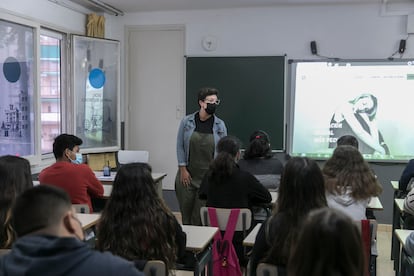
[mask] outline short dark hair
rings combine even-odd
[[[53,145],[53,152],[56,159],[57,159],[63,156],[65,149],[69,148],[67,149],[73,150],[74,147],[80,145],[84,142],[80,138],[74,135],[66,134],[61,134],[55,138]]]
[[[199,90],[198,97],[198,101],[204,101],[207,96],[214,95],[218,96],[219,91],[215,88],[204,87]]]
[[[46,185],[39,185],[27,190],[18,196],[12,209],[12,224],[18,237],[20,237],[53,225],[58,224],[64,213],[71,209],[72,207],[71,201],[67,193],[63,190],[57,187]]]
[[[337,146],[348,145],[353,146],[358,149],[359,147],[359,143],[356,137],[352,135],[344,135],[340,137],[339,137],[337,141]]]

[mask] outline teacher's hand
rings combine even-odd
[[[180,167],[180,181],[183,185],[184,187],[188,187],[191,183],[191,176],[186,167]]]

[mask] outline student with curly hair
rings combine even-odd
[[[278,266],[278,271],[279,275],[286,275],[286,267],[290,253],[290,249],[292,244],[297,238],[301,223],[309,211],[327,206],[325,195],[324,180],[321,170],[315,161],[308,158],[294,157],[286,163],[279,188],[279,195],[273,215],[263,223],[257,235],[250,259],[250,275],[256,275],[256,270],[258,263],[264,262]]]
[[[28,160],[17,156],[7,155],[0,157],[0,248],[10,248],[16,237],[16,236],[11,224],[11,208],[17,196],[29,188],[33,187],[30,164]]]
[[[328,207],[335,208],[341,210],[350,216],[354,220],[366,219],[366,209],[371,197],[377,196],[382,192],[382,188],[372,170],[361,154],[358,149],[353,146],[346,145],[339,146],[335,149],[331,158],[327,160],[322,170],[325,180],[325,184],[327,195]]]
[[[151,168],[148,164],[140,163],[130,163],[121,167],[114,180],[112,193],[102,213],[101,219],[97,229],[97,248],[102,251],[109,251],[116,255],[120,256],[129,260],[162,260],[166,265],[167,269],[171,269],[175,267],[175,262],[179,259],[185,256],[186,236],[176,218],[158,195],[156,189],[155,184],[151,175]]]
[[[316,210],[310,212],[301,228],[298,238],[292,249],[288,264],[288,276],[316,276],[325,275],[348,276],[364,276],[366,273],[364,262],[363,246],[360,232],[352,220],[346,215],[339,211],[328,208]]]

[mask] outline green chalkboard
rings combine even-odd
[[[186,113],[190,114],[199,109],[197,98],[198,91],[202,87],[213,87],[218,89],[221,102],[217,109],[216,115],[225,121],[229,134],[238,137],[243,143],[244,149],[248,144],[248,140],[251,133],[258,129],[266,131],[270,135],[272,150],[285,150],[284,144],[285,130],[284,120],[285,76],[285,56],[262,56],[258,57],[187,57],[186,62]]]

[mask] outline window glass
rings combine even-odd
[[[36,64],[34,56],[34,28],[2,20],[0,20],[0,69],[2,72],[0,75],[0,155],[9,154],[23,156],[35,155],[35,120],[33,95],[34,87],[34,80]]]
[[[53,142],[55,137],[61,133],[61,81],[61,52],[62,38],[59,34],[50,32],[43,32],[40,36],[40,74],[41,124],[41,148],[42,154],[51,153],[53,150]]]

